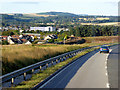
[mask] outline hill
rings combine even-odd
[[[64,12],[44,12],[42,13],[36,13],[39,15],[51,15],[64,16],[78,16],[78,15],[70,13]]]

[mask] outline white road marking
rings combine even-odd
[[[107,88],[110,88],[110,86],[108,82],[106,85]]]
[[[107,69],[107,66],[105,66],[105,69]]]
[[[106,71],[106,76],[108,76],[107,72]]]
[[[107,67],[107,62],[105,60],[105,64]]]
[[[108,77],[107,64],[109,54],[107,54],[107,57],[105,63],[105,67],[106,71],[105,75]],[[107,88],[110,88],[110,84],[108,82],[106,85]],[[113,49],[109,49],[109,52],[113,51],[111,50]]]

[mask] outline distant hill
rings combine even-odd
[[[51,15],[64,16],[78,16],[78,15],[70,13],[64,12],[44,12],[42,13],[36,13],[39,15]]]

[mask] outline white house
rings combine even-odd
[[[57,36],[55,35],[49,35],[45,37],[44,40],[55,39],[57,39]]]
[[[21,30],[19,32],[21,33],[25,30]]]
[[[44,40],[48,40],[53,38],[51,37],[50,37],[49,35],[45,37]]]
[[[69,31],[69,29],[67,28],[60,28],[56,31],[61,32],[62,30],[65,31]]]
[[[8,43],[11,44],[15,44],[13,40],[9,37],[8,39]]]
[[[28,41],[24,44],[32,44],[30,43],[32,42]]]
[[[51,26],[47,26],[49,27],[30,27],[30,32],[32,30],[37,31],[35,30],[46,31],[50,31],[51,32],[56,30],[56,28]]]

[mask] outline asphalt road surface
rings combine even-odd
[[[109,82],[111,88],[118,88],[118,60],[119,60],[118,56],[120,55],[120,51],[118,49],[118,45],[113,51],[112,49],[112,53],[111,51],[108,57],[107,64],[108,69],[107,67],[108,74],[108,78]],[[119,46],[120,48],[120,45]]]
[[[101,55],[98,51],[94,51],[81,57],[77,60],[58,73],[58,74],[53,77],[39,88],[108,88],[110,87],[108,78],[109,74],[108,76],[108,71],[109,71],[110,74],[111,72],[111,77],[114,77],[113,72],[117,72],[117,69],[116,71],[112,71],[112,73],[110,69],[108,70],[108,67],[111,67],[107,62],[109,58],[113,57],[114,57],[114,56],[111,51],[110,56],[109,54],[105,53],[101,53]],[[112,51],[115,50],[117,46],[114,46],[109,50]],[[119,78],[112,78],[115,79],[114,82],[115,83],[117,83],[117,79]],[[117,63],[116,63],[112,65],[113,67],[116,66]],[[118,88],[117,87],[116,84],[114,87]],[[111,59],[113,60],[115,58]],[[117,67],[113,68],[116,69],[116,68]],[[112,54],[112,57],[111,55]]]

